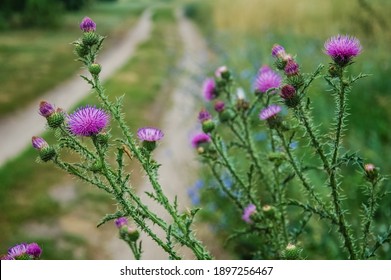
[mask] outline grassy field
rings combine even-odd
[[[378,0],[372,1],[359,0],[333,1],[256,0],[230,1],[218,0],[191,2],[187,6],[187,14],[195,20],[209,39],[210,46],[215,50],[215,61],[211,62],[209,74],[220,65],[227,65],[239,81],[240,85],[251,95],[253,80],[259,68],[264,64],[272,65],[271,48],[275,43],[281,44],[290,53],[296,56],[302,72],[309,73],[316,69],[319,63],[327,65],[330,61],[323,51],[323,44],[329,37],[339,34],[353,35],[360,39],[364,51],[351,67],[353,74],[366,73],[371,76],[355,84],[349,98],[349,128],[345,134],[345,149],[354,152],[359,151],[360,155],[380,168],[383,174],[391,174],[391,136],[389,129],[391,118],[389,107],[391,103],[391,83],[389,79],[391,72],[389,53],[389,45],[391,41],[391,34],[388,30],[391,23],[387,13],[391,8],[391,2]],[[333,97],[326,91],[325,81],[317,80],[309,94],[315,111],[315,118],[319,124],[323,133],[333,120],[334,108]],[[346,198],[345,204],[360,207],[357,202],[360,197],[360,184],[361,176],[355,170],[346,168],[344,182]],[[336,247],[332,247],[328,240],[337,240],[337,238],[321,228],[314,227],[313,239],[306,241],[327,248],[327,252],[314,256],[318,258],[341,258]],[[391,214],[391,198],[384,200],[376,216],[380,224],[389,221]],[[228,232],[235,225],[227,223]],[[383,256],[390,256],[390,250],[383,252]],[[381,232],[387,229],[381,226],[377,229]],[[212,197],[210,193],[206,193],[208,200]],[[356,225],[357,221],[351,220],[352,224]],[[321,177],[318,183],[322,184]]]
[[[87,216],[92,224],[96,224],[103,215],[115,209],[110,199],[95,189],[75,181],[49,164],[35,164],[36,152],[32,149],[28,149],[23,154],[0,169],[0,204],[3,210],[0,214],[0,227],[2,231],[0,238],[0,252],[4,252],[10,245],[24,241],[32,241],[39,242],[44,248],[43,259],[93,259],[106,257],[99,252],[99,247],[86,247],[86,240],[71,231],[78,224],[72,225],[62,232],[58,232],[59,222],[63,217],[72,213]],[[134,131],[140,126],[153,125],[158,126],[160,117],[163,110],[151,110],[165,107],[169,89],[166,82],[172,81],[177,59],[180,54],[180,49],[172,9],[168,8],[160,8],[155,11],[154,18],[154,27],[151,39],[140,46],[134,58],[127,63],[119,72],[106,82],[105,86],[111,99],[125,94],[124,103],[124,108],[130,128]],[[52,198],[53,187],[67,185],[76,185],[76,198],[64,206]],[[41,238],[32,237],[28,229],[37,224],[49,229],[41,234]],[[93,104],[97,102],[93,96],[78,104]],[[53,138],[48,133],[43,136],[53,143]],[[112,127],[112,132],[115,137],[117,132],[116,128]],[[68,59],[67,64],[79,64]],[[137,169],[134,176],[137,177]]]
[[[72,13],[64,14],[61,26],[57,29],[38,30],[38,29],[0,31],[0,62],[2,66],[0,70],[0,82],[2,86],[0,90],[0,117],[24,106],[73,74],[80,66],[75,63],[69,63],[74,57],[71,44],[81,33],[78,27],[83,17],[87,15],[98,22],[98,31],[109,37],[107,48],[115,44],[122,34],[131,28],[146,5],[140,1],[120,1],[111,3],[98,2],[88,9]]]

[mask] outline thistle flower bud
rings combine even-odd
[[[39,106],[39,110],[40,114],[46,118],[50,116],[55,113],[55,107],[51,104],[46,101],[41,101]]]
[[[56,154],[54,149],[48,145],[48,144],[43,138],[34,136],[32,138],[32,145],[35,149],[39,151],[39,155],[42,161],[46,162],[54,158],[55,154]]]
[[[91,64],[88,68],[89,72],[93,75],[99,75],[99,74],[101,71],[101,65],[97,63],[95,63]]]
[[[268,205],[264,205],[262,208],[262,210],[265,216],[270,219],[274,219],[276,216],[276,211],[275,207]]]
[[[294,108],[300,103],[300,99],[298,95],[294,86],[287,84],[289,85],[284,85],[281,90],[281,94],[280,95],[281,97],[284,101],[287,106],[287,107]]]
[[[215,123],[211,120],[207,120],[202,123],[202,128],[203,132],[208,133],[212,132],[215,128]]]
[[[80,29],[84,32],[95,32],[96,30],[96,25],[94,21],[90,18],[85,16],[80,24]]]
[[[135,242],[136,241],[139,239],[140,235],[139,231],[137,229],[130,227],[128,227],[128,236],[130,240],[131,241]]]
[[[57,128],[61,126],[64,122],[65,118],[63,110],[60,108],[58,108],[51,116],[47,117],[48,126],[52,128]]]
[[[204,108],[202,109],[201,109],[198,115],[198,121],[199,119],[200,123],[205,123],[203,122],[208,121],[212,119],[212,117],[210,113]]]
[[[216,77],[220,79],[228,80],[230,77],[230,73],[227,67],[225,66],[220,66],[220,67],[216,69],[215,74]]]
[[[379,174],[377,169],[374,164],[370,163],[364,165],[365,176],[368,181],[373,182],[377,179]]]
[[[210,145],[211,139],[209,135],[205,133],[198,133],[192,138],[191,143],[194,148],[196,148],[199,153],[203,153],[204,151],[208,149],[209,145]]]
[[[45,101],[41,101],[40,105],[39,106],[39,113],[47,119],[48,126],[52,128],[56,128],[62,125],[65,119],[63,111],[59,108],[57,109],[51,104]]]
[[[213,121],[212,122],[212,117],[210,113],[204,108],[199,112],[198,118],[202,125],[202,130],[206,133],[210,133],[215,127],[215,125]]]
[[[219,113],[221,113],[223,110],[224,112],[225,104],[223,101],[219,100],[215,102],[214,107],[215,111]]]
[[[120,228],[128,224],[128,221],[126,217],[120,217],[118,218],[114,221],[117,228]]]
[[[289,59],[286,64],[284,70],[285,74],[289,77],[294,76],[296,76],[300,74],[299,70],[299,66],[297,62],[293,59]]]
[[[302,251],[302,249],[293,244],[289,243],[283,251],[282,254],[283,258],[287,259],[288,260],[297,260],[302,259],[301,255]]]
[[[276,58],[281,58],[286,54],[285,51],[284,47],[280,46],[282,45],[274,44],[272,48],[272,56]]]
[[[226,122],[233,119],[235,116],[235,112],[231,109],[229,108],[219,113],[219,120],[222,122]],[[248,102],[243,100],[237,103],[237,105],[238,109],[245,110],[248,108]]]

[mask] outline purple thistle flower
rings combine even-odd
[[[352,58],[360,54],[362,50],[362,47],[359,40],[353,36],[343,35],[339,35],[332,37],[325,42],[324,47],[324,52],[332,58],[337,65],[343,66],[350,62]]]
[[[272,56],[276,58],[280,58],[284,57],[286,53],[285,54],[285,50],[284,47],[281,46],[277,44],[274,44],[272,48]]]
[[[208,134],[204,133],[198,133],[193,137],[191,141],[192,145],[194,148],[198,148],[201,144],[205,143],[209,143],[211,140],[210,136]]]
[[[49,147],[48,143],[42,138],[40,137],[33,136],[32,139],[32,145],[36,150],[40,151],[45,148]]]
[[[289,77],[298,75],[299,73],[299,67],[298,63],[294,60],[293,59],[289,59],[286,64],[284,70],[285,74]]]
[[[255,82],[255,88],[262,93],[266,93],[269,89],[276,88],[280,87],[282,79],[282,77],[276,72],[270,69],[271,70],[260,72],[258,75]],[[276,93],[276,91],[274,91],[270,93]]]
[[[90,18],[88,17],[84,17],[80,25],[80,29],[84,32],[94,32],[96,29],[96,25],[94,21]]]
[[[128,221],[126,217],[120,217],[115,220],[115,224],[117,228],[120,228],[126,225],[127,225]]]
[[[46,118],[50,116],[56,112],[55,107],[51,104],[45,101],[41,101],[39,106],[39,110],[40,114]]]
[[[274,117],[281,111],[281,107],[273,104],[269,106],[261,111],[260,116],[259,114],[260,119],[265,120],[267,120]]]
[[[219,100],[217,101],[216,101],[214,105],[214,110],[215,108],[216,112],[220,112],[219,113],[223,111],[225,107],[225,103],[223,101]]]
[[[13,258],[15,258],[14,259],[23,255],[26,254],[28,246],[28,244],[26,243],[20,243],[22,244],[18,244],[10,248],[9,247],[8,253],[8,257]]]
[[[77,136],[91,136],[95,135],[99,133],[108,125],[109,121],[109,115],[103,110],[95,107],[89,106],[85,106],[87,107],[82,107],[76,110],[75,112],[68,116],[68,127],[71,133]]]
[[[164,133],[160,130],[156,128],[152,127],[144,127],[139,129],[138,128],[137,134],[138,138],[142,141],[153,142],[155,142],[162,139],[164,135]]]
[[[203,85],[203,89],[204,99],[205,97],[206,101],[210,101],[214,99],[217,95],[216,89],[216,85],[214,79],[212,78],[208,78],[204,81]]]
[[[198,120],[202,123],[206,121],[211,120],[212,118],[211,114],[204,108],[202,109],[201,110],[198,115]]]
[[[42,250],[38,244],[36,243],[31,243],[27,245],[26,253],[34,258],[39,258],[42,252]]]
[[[256,206],[254,204],[250,204],[247,206],[246,207],[243,212],[242,219],[243,220],[247,223],[252,223],[251,219],[251,215],[253,215],[256,211]]]

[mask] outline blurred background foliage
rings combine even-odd
[[[109,2],[113,2],[118,0],[2,0],[0,3],[0,29],[19,28],[34,28],[38,27],[43,28],[51,28],[58,27],[61,21],[63,12],[66,11],[77,11],[92,5],[94,1]]]
[[[358,152],[366,162],[372,162],[379,167],[383,174],[391,174],[391,135],[390,131],[391,117],[390,109],[391,104],[390,55],[389,48],[391,41],[391,20],[388,14],[391,9],[391,1],[381,0],[332,0],[328,1],[296,0],[264,0],[204,1],[188,1],[185,8],[186,14],[196,22],[208,39],[215,56],[206,75],[213,75],[213,71],[220,65],[226,65],[234,74],[239,86],[243,87],[250,96],[253,91],[252,84],[259,68],[264,64],[272,65],[271,48],[275,43],[284,46],[288,53],[295,55],[303,73],[309,73],[315,70],[319,63],[327,65],[330,61],[323,51],[323,44],[330,37],[339,34],[347,34],[355,36],[361,41],[364,51],[350,68],[351,74],[366,73],[371,76],[356,84],[349,97],[349,127],[345,134],[345,151]],[[207,176],[201,175],[202,185],[198,181],[195,186],[204,185],[190,192],[192,197],[196,192],[197,204],[204,208],[203,218],[211,222],[213,230],[225,240],[232,232],[243,227],[244,222],[240,220],[240,213],[233,213],[228,199],[216,189],[214,180]],[[307,229],[306,240],[299,240],[311,258],[328,259],[337,259],[344,258],[338,245],[338,237],[331,232],[326,224],[314,218]],[[344,167],[343,191],[345,196],[344,206],[350,209],[348,216],[354,227],[359,228],[358,218],[362,201],[365,197],[362,192],[362,174],[352,167]],[[314,109],[315,120],[319,125],[320,132],[325,134],[333,119],[335,105],[325,82],[320,79],[315,82],[309,93]],[[240,238],[227,244],[234,254],[240,258],[256,257],[253,244],[259,237],[251,236]],[[376,233],[380,234],[386,231],[391,220],[391,199],[387,196],[376,213]],[[380,258],[391,259],[391,249],[386,244],[380,252]],[[324,179],[314,174],[310,178],[320,186],[324,185]],[[289,191],[293,197],[300,197],[300,190],[293,187]],[[302,154],[303,158],[311,159],[311,153],[307,149],[307,154]],[[261,143],[265,137],[261,134],[256,137]],[[308,143],[298,141],[298,149]],[[299,214],[294,209],[290,209],[292,216]],[[229,179],[225,178],[226,184],[231,184]],[[391,185],[387,182],[388,190]],[[206,170],[201,174],[208,174]]]

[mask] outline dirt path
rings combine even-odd
[[[84,80],[80,78],[78,72],[74,77],[58,86],[36,100],[29,106],[0,120],[0,133],[1,137],[0,154],[0,167],[8,160],[20,154],[30,144],[32,136],[41,134],[44,130],[46,120],[37,114],[40,100],[46,100],[66,110],[68,110],[87,95],[90,91],[90,87]],[[104,66],[100,76],[103,81],[109,77],[132,57],[138,45],[150,36],[151,26],[151,12],[146,10],[140,18],[136,26],[129,31],[120,42],[111,49],[103,53],[99,61]]]

